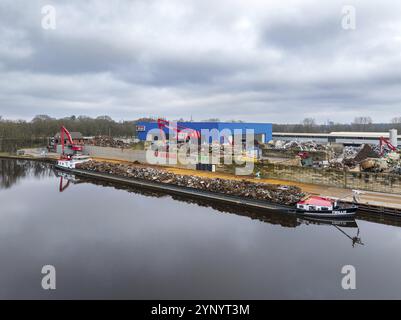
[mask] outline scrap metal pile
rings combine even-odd
[[[358,164],[355,160],[355,159],[360,152],[362,148],[361,147],[347,146],[343,148],[343,153],[329,162],[329,167],[333,169],[340,170],[347,170],[354,169],[356,168]]]
[[[374,146],[366,144],[361,147],[345,147],[342,155],[330,162],[330,167],[333,168],[343,170],[353,170],[380,173],[384,173],[401,174],[401,163],[400,154],[395,152],[391,152],[391,150],[384,150],[383,155],[380,155],[380,150],[379,146]]]
[[[116,139],[108,136],[97,136],[93,138],[89,144],[94,146],[105,147],[123,148],[127,148],[131,147],[131,145],[121,140]]]
[[[287,150],[308,151],[326,151],[330,149],[330,147],[326,144],[320,144],[314,141],[291,141],[277,140],[273,140],[268,143],[268,147],[275,149],[282,150]]]
[[[144,180],[161,183],[170,184],[197,189],[260,200],[264,200],[285,205],[293,205],[302,199],[305,195],[300,188],[293,186],[272,185],[261,183],[256,183],[244,180],[235,180],[215,178],[207,178],[195,176],[175,174],[164,170],[146,167],[141,167],[129,164],[104,163],[104,162],[90,161],[77,165],[77,168],[85,170]]]

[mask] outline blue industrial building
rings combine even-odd
[[[247,123],[225,122],[177,122],[177,128],[186,128],[198,131],[199,133],[203,129],[211,130],[216,129],[220,132],[225,129],[230,129],[234,134],[234,130],[242,130],[242,133],[245,134],[247,129],[252,129],[255,135],[255,139],[261,143],[266,143],[272,139],[272,123]],[[153,137],[148,137],[149,130],[154,129],[158,129],[158,122],[138,122],[136,126],[137,136],[139,140],[144,141],[148,139],[153,141]],[[167,135],[169,130],[167,128],[163,128],[163,130]]]

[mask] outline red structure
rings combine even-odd
[[[64,159],[69,157],[65,155],[65,141],[64,134],[65,134],[67,138],[69,143],[69,147],[70,147],[74,154],[83,150],[83,147],[80,145],[75,145],[73,141],[70,132],[63,126],[61,126],[60,135],[60,141],[62,146],[61,159]]]
[[[380,156],[383,156],[384,154],[384,145],[387,145],[389,149],[393,151],[397,151],[397,148],[393,145],[391,143],[388,138],[382,137],[381,137],[379,138],[380,142]]]
[[[188,128],[177,124],[176,126],[171,126],[169,121],[162,119],[159,118],[157,121],[158,127],[164,134],[164,129],[166,128],[171,130],[177,133],[177,135],[181,133],[182,134],[184,134],[184,139],[182,140],[186,140],[192,137],[193,138],[200,138],[200,132],[194,129]],[[164,136],[163,134],[161,135]]]
[[[317,196],[313,196],[299,202],[298,201],[298,205],[305,205],[321,207],[332,207],[335,201],[335,200],[327,198]]]

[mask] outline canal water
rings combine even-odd
[[[37,162],[0,160],[0,255],[1,259],[0,298],[14,298],[57,299],[61,298],[188,299],[296,299],[401,298],[401,235],[400,220],[367,221],[366,216],[358,216],[355,222],[342,225],[318,224],[299,219],[292,215],[255,212],[188,200],[158,193],[112,186],[70,176],[61,177],[50,165]],[[43,290],[41,269],[44,265],[53,265],[56,271],[56,290]],[[351,264],[355,269],[355,290],[345,290],[342,286],[342,267]]]

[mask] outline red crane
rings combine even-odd
[[[164,128],[166,128],[170,129],[177,133],[177,136],[180,132],[185,134],[185,140],[186,140],[191,137],[200,139],[200,132],[194,129],[188,128],[177,124],[177,126],[170,126],[170,122],[166,120],[158,118],[160,119],[157,120],[158,126],[158,127],[162,132]],[[163,133],[162,136],[164,137]]]
[[[380,156],[383,156],[384,154],[384,145],[387,145],[389,149],[393,151],[397,151],[397,148],[392,144],[391,143],[388,138],[382,137],[381,137],[379,138],[380,142]]]
[[[61,158],[66,158],[65,153],[65,143],[64,134],[66,135],[71,148],[74,152],[75,153],[78,151],[82,151],[82,146],[74,144],[70,132],[63,126],[61,126],[60,134],[60,138],[62,147]]]

